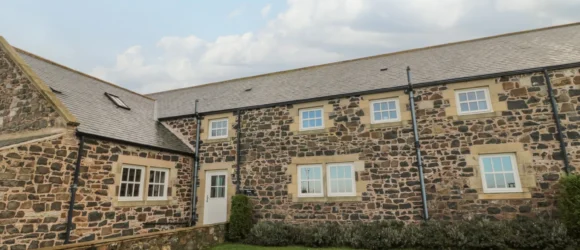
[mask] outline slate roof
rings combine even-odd
[[[150,146],[188,153],[193,153],[182,141],[160,123],[154,119],[155,100],[120,87],[89,76],[37,56],[23,50],[17,49],[18,54],[31,69],[37,74],[40,79],[50,87],[61,92],[55,94],[78,120],[80,124],[77,128],[79,132]],[[131,109],[127,110],[116,106],[104,93],[106,92],[119,96]]]
[[[158,100],[158,110],[160,118],[193,114],[195,98],[200,100],[199,112],[208,112],[263,105],[371,90],[397,87],[407,84],[405,69],[409,65],[412,69],[413,83],[424,83],[459,78],[580,62],[580,23],[565,25],[514,33],[479,39],[381,55],[353,60],[250,77],[151,94],[147,95]],[[379,70],[387,67],[386,71]]]

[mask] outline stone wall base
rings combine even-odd
[[[190,228],[184,228],[144,234],[132,236],[120,237],[110,239],[86,242],[59,246],[39,249],[42,250],[108,250],[140,250],[144,249],[167,250],[197,250],[208,249],[216,245],[223,243],[225,239],[226,227],[225,223],[205,226],[198,226]]]

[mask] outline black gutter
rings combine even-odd
[[[570,173],[570,167],[569,160],[567,155],[566,144],[563,136],[561,122],[559,115],[558,106],[555,99],[551,82],[547,69],[544,69],[543,72],[546,83],[548,90],[548,94],[550,99],[553,112],[553,116],[554,118],[557,131],[557,134],[560,146],[560,152],[562,159],[564,163],[564,169],[567,175],[571,174]]]
[[[241,109],[247,110],[252,109],[256,109],[275,106],[279,106],[293,104],[311,102],[353,96],[388,92],[402,90],[407,90],[409,86],[403,85],[393,87],[354,92],[332,95],[310,98],[293,100],[289,101],[241,107],[229,109],[211,111],[202,113],[202,114],[206,115],[230,112],[235,112]],[[556,70],[576,67],[580,67],[580,62],[564,64],[544,67],[540,67],[509,71],[494,73],[473,76],[465,77],[453,78],[442,80],[426,82],[414,84],[415,87],[425,87],[453,83],[478,80],[490,78],[494,78],[509,75],[514,75],[540,72],[545,69],[550,70]],[[185,115],[181,115],[159,118],[158,121],[172,120],[182,118],[189,118],[194,117],[194,114],[187,114]]]
[[[77,132],[77,136],[79,137],[79,145],[75,167],[73,181],[70,191],[71,195],[70,199],[68,212],[67,217],[67,224],[66,228],[64,244],[70,244],[70,236],[73,224],[72,222],[74,210],[74,206],[76,197],[76,192],[78,188],[78,181],[80,173],[81,163],[83,152],[84,143],[84,139],[83,135]]]
[[[240,167],[241,147],[241,110],[237,110],[237,136],[236,157],[236,163],[237,167],[236,168],[236,194],[240,194],[241,190],[240,188],[241,182],[240,170],[241,166]]]
[[[422,158],[421,154],[419,136],[417,126],[414,97],[413,85],[411,83],[411,78],[410,67],[407,67],[407,72],[408,88],[406,91],[409,97],[410,105],[410,109],[412,118],[412,122],[414,137],[414,144],[416,153],[417,161],[417,165],[419,172],[421,195],[423,205],[424,219],[425,221],[429,220],[429,215],[427,203],[426,192],[424,178]]]
[[[78,131],[77,134],[82,136],[89,137],[96,139],[106,140],[119,143],[131,145],[161,151],[172,153],[180,154],[181,155],[192,156],[196,155],[192,152],[188,152],[171,149],[154,146],[128,141],[123,140],[115,138],[112,138],[104,136],[98,135],[82,132]]]
[[[201,117],[197,111],[198,101],[196,98],[195,103],[195,112],[196,130],[195,151],[193,167],[192,190],[192,199],[191,220],[189,225],[192,226],[196,225],[197,219],[197,186],[199,162],[200,137],[201,121]]]

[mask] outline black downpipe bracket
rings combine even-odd
[[[77,159],[76,161],[74,174],[73,181],[70,191],[71,194],[69,206],[67,218],[67,223],[64,244],[70,244],[70,236],[73,224],[72,222],[73,216],[76,192],[78,188],[78,181],[80,173],[81,162],[83,153],[84,141],[84,135],[77,134],[79,138],[79,147],[77,155]]]
[[[241,160],[240,161],[241,153],[241,110],[237,110],[237,136],[236,157],[236,194],[240,194],[241,192],[241,183],[240,168],[241,168],[240,164]]]
[[[560,153],[564,163],[564,169],[567,175],[571,174],[570,173],[570,167],[569,160],[567,155],[566,144],[563,137],[561,121],[559,115],[558,106],[555,99],[551,82],[547,68],[543,72],[546,83],[548,90],[548,94],[550,99],[557,132],[557,134],[560,146]]]
[[[197,219],[197,189],[198,172],[199,164],[200,135],[201,121],[200,116],[197,110],[198,100],[195,100],[195,111],[194,115],[196,123],[196,131],[195,150],[193,158],[194,160],[193,164],[192,189],[191,220],[189,226],[193,226],[196,225]]]
[[[407,67],[407,72],[408,88],[406,91],[409,96],[410,106],[414,136],[414,144],[416,153],[417,161],[417,165],[419,172],[420,183],[422,200],[423,205],[424,219],[426,222],[429,218],[429,214],[427,204],[426,192],[425,188],[423,168],[422,158],[421,155],[419,138],[417,126],[417,122],[416,118],[414,96],[413,87],[411,83],[411,78],[410,67]]]

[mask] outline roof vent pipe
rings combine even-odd
[[[424,179],[423,166],[420,148],[419,136],[418,133],[416,116],[415,109],[414,96],[413,87],[411,83],[411,78],[410,67],[407,67],[407,72],[408,88],[406,92],[409,96],[410,108],[411,112],[413,129],[414,137],[414,144],[416,153],[417,161],[417,165],[419,172],[420,183],[422,200],[423,205],[424,219],[426,222],[429,218],[429,215],[427,206],[427,202],[425,186]]]

